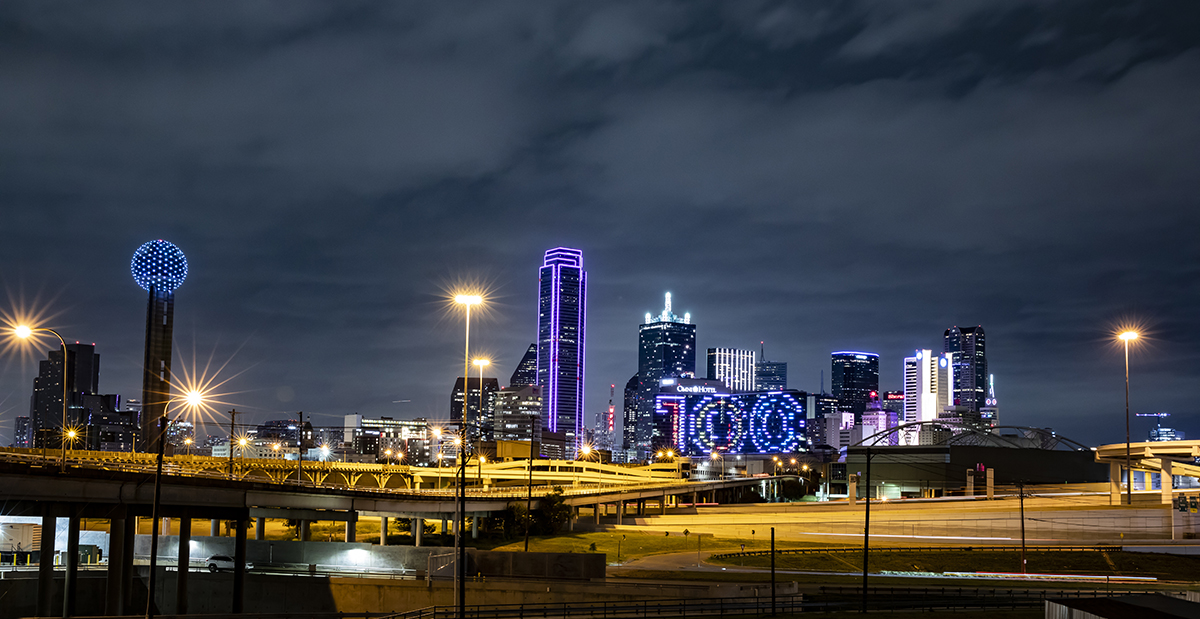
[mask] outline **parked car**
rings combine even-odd
[[[235,569],[235,563],[232,557],[225,555],[212,555],[204,561],[210,572],[217,572],[223,570],[231,570]],[[249,562],[245,562],[245,569],[249,570],[253,569],[253,564]]]

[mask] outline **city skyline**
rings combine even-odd
[[[1200,90],[1197,8],[1129,3],[1108,12],[1086,2],[1053,8],[1003,3],[929,3],[902,11],[848,2],[823,10],[762,4],[429,6],[361,8],[297,4],[232,14],[202,6],[28,10],[19,1],[0,9],[0,27],[26,35],[0,40],[0,73],[5,79],[0,199],[7,216],[0,269],[11,311],[36,310],[68,341],[94,342],[104,359],[103,392],[140,400],[147,294],[129,281],[129,256],[145,240],[164,238],[188,252],[188,283],[175,293],[175,366],[212,354],[232,378],[225,399],[256,423],[303,410],[319,425],[337,425],[344,414],[437,419],[462,365],[462,321],[442,303],[447,290],[471,281],[488,290],[488,308],[472,319],[471,343],[504,380],[536,337],[537,270],[545,249],[562,245],[584,251],[589,271],[585,422],[589,427],[637,368],[637,325],[669,290],[702,324],[695,347],[767,348],[767,358],[788,363],[789,388],[830,391],[829,353],[860,349],[880,354],[880,390],[903,389],[903,359],[917,350],[941,351],[947,326],[983,325],[1004,424],[1047,426],[1090,445],[1123,439],[1123,361],[1111,335],[1125,320],[1143,323],[1148,336],[1131,347],[1131,412],[1172,412],[1171,425],[1192,435],[1200,421],[1191,391],[1200,373],[1200,325],[1194,325],[1197,209],[1200,122],[1191,112]],[[0,442],[9,443],[48,344],[30,358],[11,354],[0,368]],[[1144,435],[1151,423],[1135,417],[1133,434]]]

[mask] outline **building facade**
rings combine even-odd
[[[646,313],[645,322],[639,328],[639,379],[635,444],[639,457],[644,458],[659,446],[672,444],[670,418],[658,413],[656,401],[662,378],[694,377],[696,365],[696,325],[691,323],[691,316],[686,312],[682,318],[673,314],[671,294],[666,292],[663,312],[656,316]]]
[[[497,393],[493,416],[493,428],[494,440],[501,441],[541,442],[541,430],[542,392],[538,386],[523,386],[517,389],[505,389]]]
[[[856,419],[860,419],[873,392],[877,393],[879,386],[879,356],[875,353],[852,351],[842,351],[832,353],[831,389],[832,395],[838,399],[840,410],[854,414]]]
[[[543,264],[539,271],[539,299],[537,383],[543,390],[543,424],[550,432],[562,432],[572,449],[578,449],[585,425],[584,410],[584,369],[586,330],[586,273],[581,250],[560,247],[545,252]]]
[[[953,405],[967,407],[976,412],[986,406],[988,370],[986,355],[986,340],[983,326],[963,327],[954,326],[944,331],[944,353],[952,353],[951,361],[954,365]]]
[[[622,418],[622,451],[626,452],[626,456],[618,459],[623,461],[636,460],[637,438],[639,382],[639,375],[635,373],[627,382],[623,391]],[[631,452],[635,453],[631,456],[627,455]]]
[[[530,344],[525,353],[517,365],[512,374],[508,385],[510,389],[518,389],[524,387],[537,385],[537,344]]]
[[[707,372],[706,377],[711,380],[719,380],[724,381],[728,388],[735,392],[747,392],[754,391],[756,382],[755,378],[756,355],[754,351],[731,348],[708,348],[706,356],[707,362]]]
[[[482,377],[482,379],[474,377],[467,380],[466,420],[468,424],[477,424],[481,427],[491,422],[491,411],[495,404],[496,393],[500,390],[497,378]],[[455,381],[450,400],[450,420],[456,424],[463,420],[463,386],[464,380],[461,376]]]
[[[754,376],[754,391],[781,391],[787,389],[787,362],[761,360],[755,363]]]
[[[713,453],[728,454],[777,454],[808,450],[806,402],[807,394],[798,391],[734,392],[722,380],[676,378],[663,378],[655,401],[659,416],[670,420],[670,442],[659,445],[672,447],[682,454],[705,456]]]
[[[942,413],[949,407],[953,407],[953,378],[954,368],[952,360],[953,353],[934,354],[930,349],[916,350],[914,356],[905,358],[905,391],[904,398],[906,423],[934,421],[943,417]],[[928,427],[919,430],[927,435],[922,443],[916,430],[901,433],[901,445],[929,444],[937,438]]]

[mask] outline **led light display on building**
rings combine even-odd
[[[663,379],[656,400],[656,414],[671,420],[671,446],[688,455],[706,455],[716,452],[735,454],[780,453],[808,450],[809,446],[806,432],[805,393],[793,390],[743,393],[729,393],[718,381],[678,379]]]

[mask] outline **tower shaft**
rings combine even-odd
[[[158,439],[158,419],[165,414],[170,395],[174,291],[162,291],[156,286],[151,286],[149,293],[146,330],[141,419],[141,451],[153,451]]]

